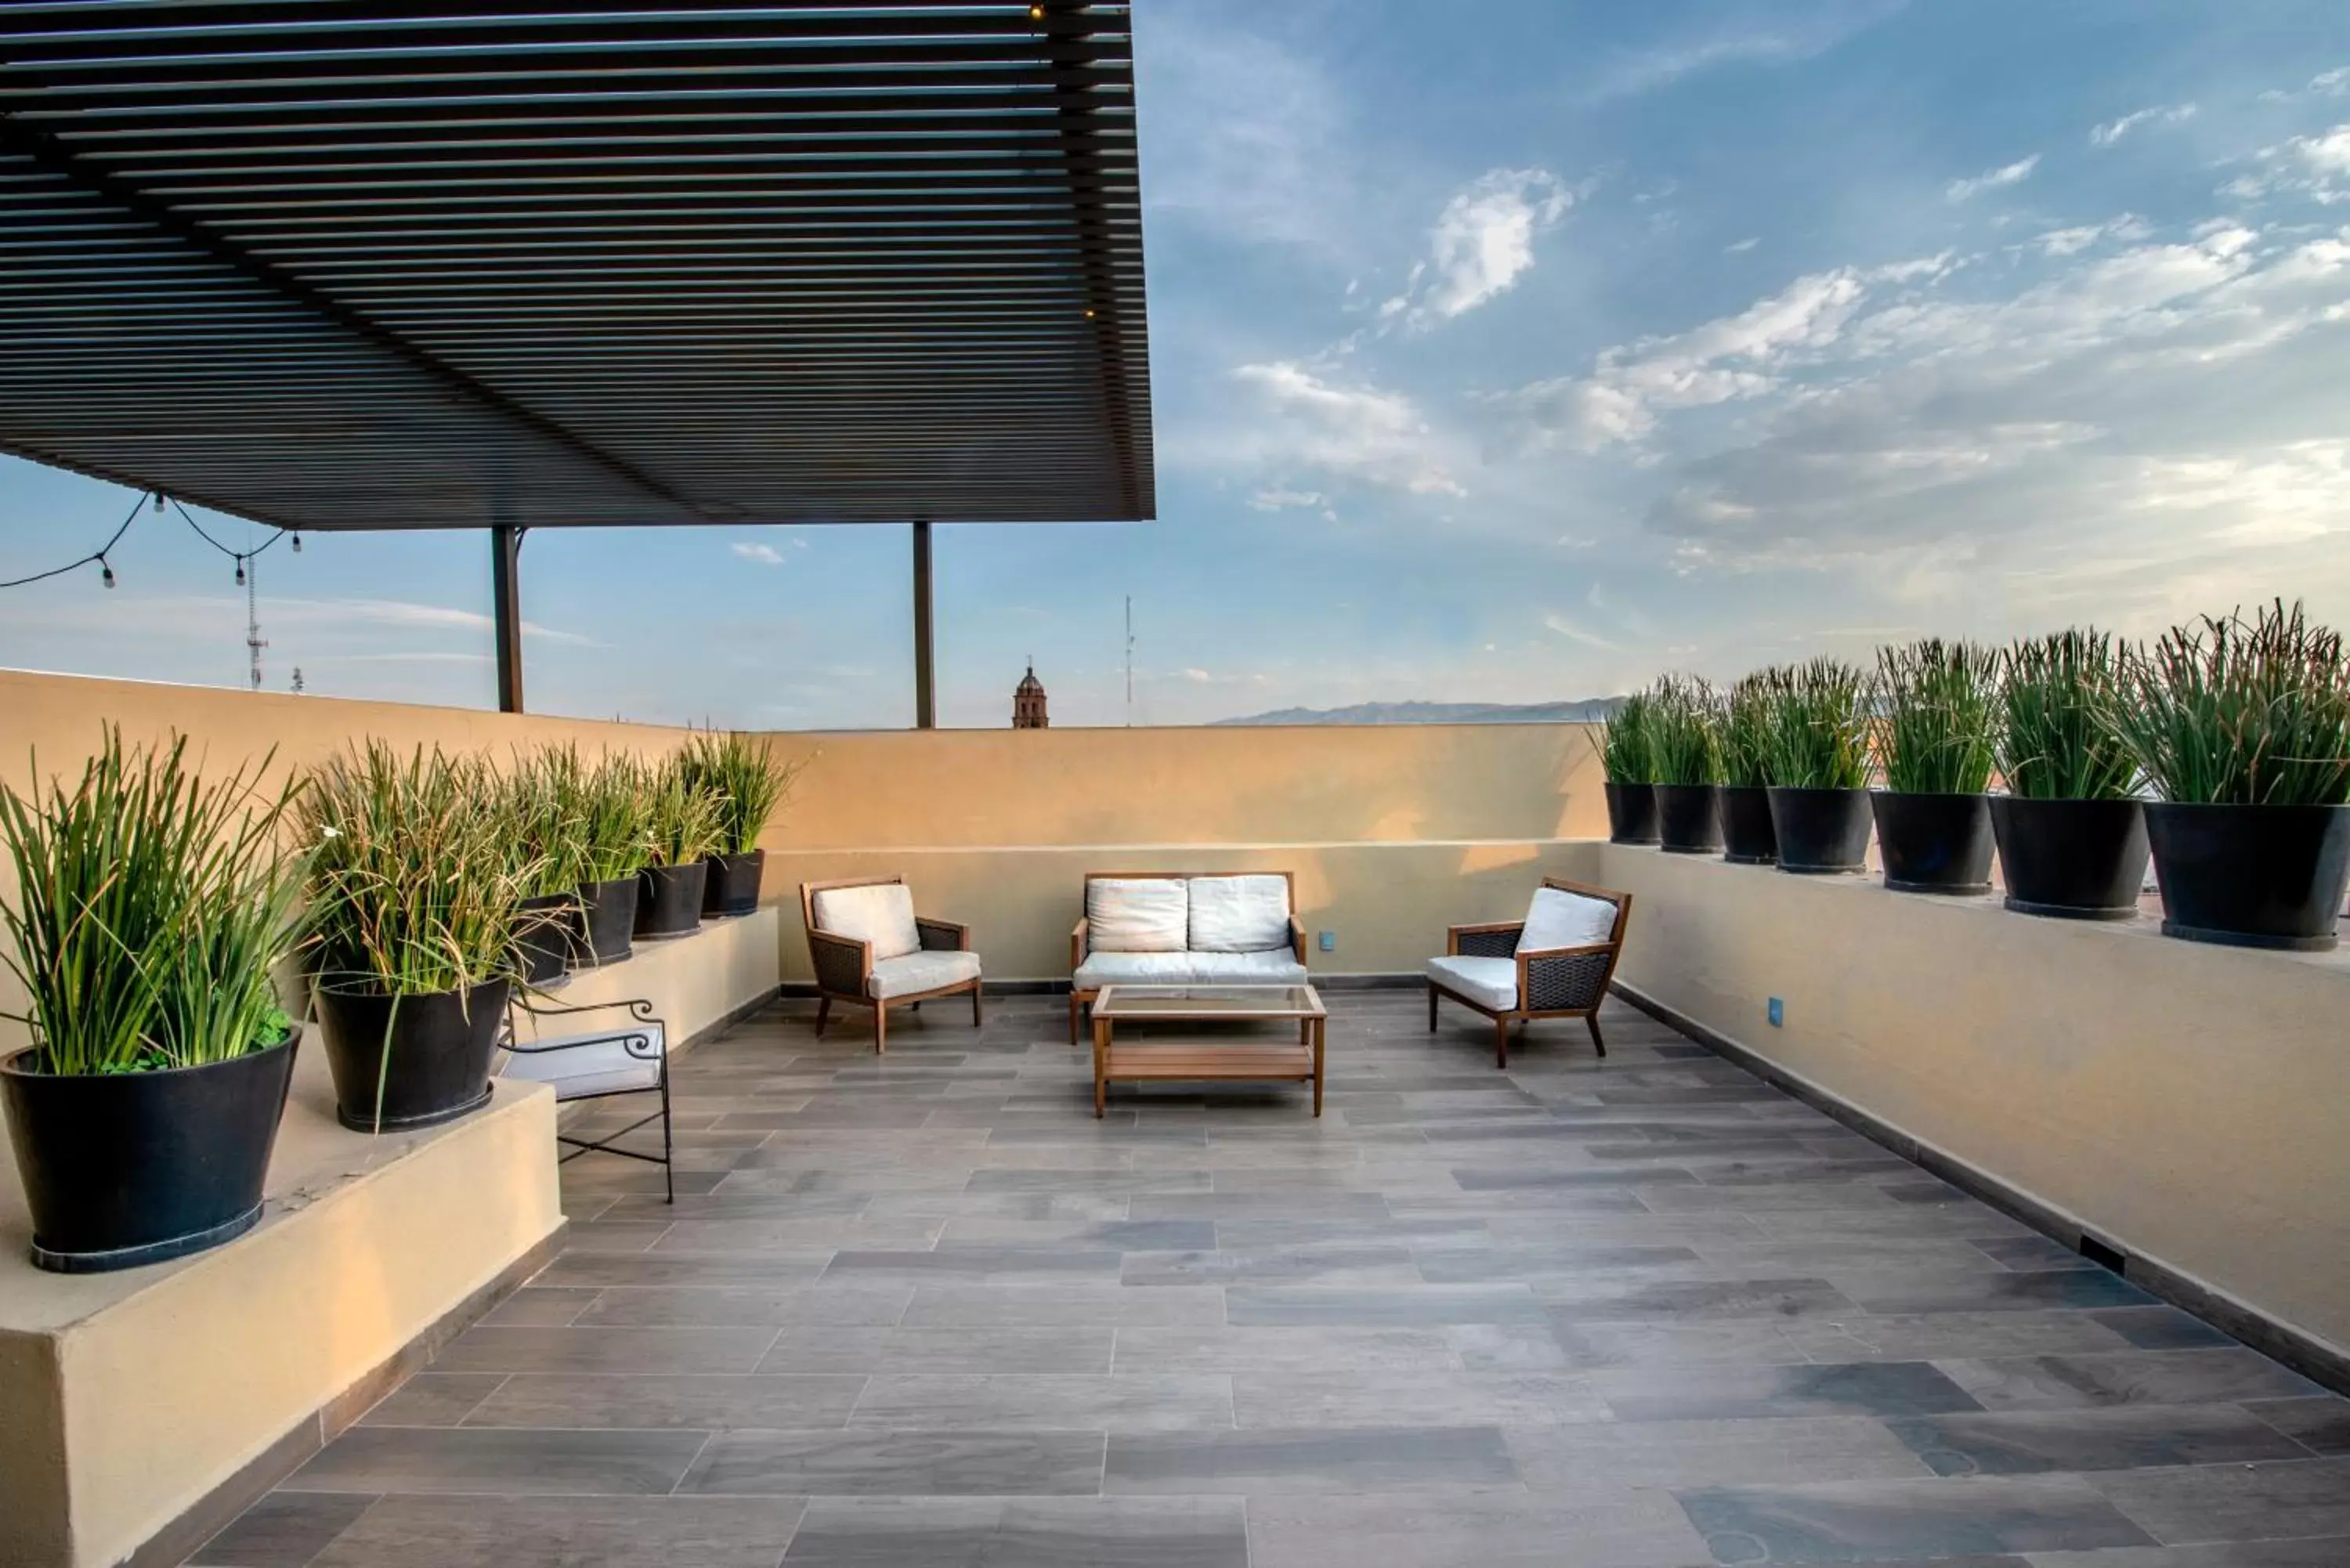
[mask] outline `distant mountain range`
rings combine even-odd
[[[1608,718],[1622,699],[1611,698],[1529,704],[1458,703],[1417,701],[1365,703],[1328,710],[1292,708],[1213,722],[1219,725],[1242,726],[1520,723],[1537,722],[1591,722]]]

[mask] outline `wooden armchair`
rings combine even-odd
[[[1633,898],[1628,893],[1545,877],[1542,888],[1614,906],[1605,940],[1529,949],[1521,944],[1530,923],[1549,919],[1540,891],[1525,919],[1449,927],[1446,957],[1430,961],[1428,967],[1430,1030],[1436,1030],[1440,996],[1494,1021],[1498,1067],[1507,1067],[1510,1028],[1537,1018],[1582,1017],[1599,1056],[1607,1051],[1596,1015],[1607,995],[1621,950]]]
[[[799,894],[818,995],[816,1033],[821,1038],[834,1002],[874,1009],[877,1054],[886,1050],[888,1011],[893,1004],[916,1009],[924,999],[967,992],[971,996],[974,1028],[983,1023],[982,969],[966,925],[916,916],[902,877],[864,877],[802,884]]]

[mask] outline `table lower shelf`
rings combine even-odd
[[[1114,1081],[1164,1080],[1194,1081],[1255,1080],[1311,1081],[1315,1072],[1312,1047],[1296,1044],[1113,1044],[1107,1049],[1105,1078]]]
[[[1107,1085],[1114,1081],[1180,1081],[1186,1082],[1278,1081],[1310,1083],[1313,1086],[1313,1113],[1321,1114],[1322,1083],[1317,1019],[1313,1025],[1315,1043],[1190,1044],[1160,1043],[1119,1044],[1104,1037],[1096,1051],[1095,1109],[1097,1117],[1105,1114]],[[1096,1027],[1106,1033],[1107,1023]]]

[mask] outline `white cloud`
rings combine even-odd
[[[2221,193],[2234,200],[2250,201],[2283,193],[2304,195],[2325,206],[2350,202],[2350,123],[2344,123],[2314,135],[2297,136],[2261,151],[2256,157],[2261,169],[2238,177],[2222,187]]]
[[[2040,154],[2033,153],[2009,164],[1988,171],[1981,175],[1952,181],[1945,191],[1946,200],[1954,203],[1966,202],[1982,192],[2018,184],[2031,176],[2040,161]]]
[[[2111,148],[2141,125],[2159,126],[2178,124],[2195,117],[2199,106],[2190,102],[2173,106],[2149,108],[2135,111],[2093,128],[2089,137],[2093,145],[2102,148]]]
[[[1194,667],[1182,669],[1179,673],[1181,679],[1195,684],[1206,684],[1213,682],[1214,677],[1206,670]]]
[[[1553,173],[1540,169],[1493,169],[1451,198],[1430,234],[1430,259],[1416,265],[1404,291],[1378,307],[1382,319],[1400,318],[1418,328],[1460,316],[1506,291],[1534,264],[1534,243],[1537,235],[1555,226],[1572,204],[1573,196]]]
[[[1402,394],[1363,386],[1346,386],[1289,360],[1241,366],[1232,378],[1256,395],[1268,419],[1252,423],[1228,444],[1231,457],[1287,469],[1302,469],[1415,493],[1461,495],[1467,493],[1452,476],[1440,445],[1417,405]]]
[[[1733,15],[1729,23],[1709,31],[1686,33],[1639,49],[1620,52],[1607,59],[1586,96],[1601,102],[1667,88],[1690,77],[1732,66],[1776,67],[1801,63],[1824,54],[1850,36],[1891,17],[1904,8],[1907,0],[1808,0],[1804,5],[1786,9],[1767,20]]]
[[[780,566],[784,561],[782,554],[771,545],[762,543],[737,542],[730,546],[733,554],[739,558],[771,566]]]
[[[1777,371],[1789,359],[1835,341],[1865,294],[1863,275],[1851,268],[1800,277],[1780,293],[1759,301],[1736,316],[1721,318],[1684,333],[1602,350],[1589,377],[1559,379],[1531,384],[1508,397],[1543,441],[1587,451],[1643,440],[1655,431],[1662,411],[1702,407],[1762,396],[1780,386]]]
[[[1724,247],[1725,254],[1741,254],[1751,251],[1756,247],[1759,243],[1759,236],[1750,236],[1731,244]]]
[[[2006,295],[1960,295],[1940,277],[1921,295],[1867,304],[1808,365],[1803,380],[1762,400],[1731,445],[1681,460],[1646,517],[1685,571],[1835,571],[1856,589],[1911,608],[1921,621],[1978,630],[2079,615],[2141,624],[2277,590],[2350,594],[2350,393],[2335,369],[2350,348],[2350,231],[2316,236],[2214,219],[2189,243],[2151,243],[2133,219],[2099,229],[2137,236],[2110,254],[2058,246],[2055,272]]]
[[[1547,629],[1579,644],[1605,650],[1613,650],[1617,647],[1616,643],[1560,614],[1555,612],[1544,616],[1543,624]]]
[[[1148,47],[1136,53],[1139,96],[1148,108],[1152,133],[1144,140],[1145,197],[1149,208],[1242,238],[1336,252],[1344,249],[1356,194],[1348,155],[1356,141],[1347,103],[1319,63],[1273,36],[1197,17],[1180,7],[1155,10]]]

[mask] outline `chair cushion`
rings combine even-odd
[[[1537,951],[1606,943],[1611,939],[1618,908],[1613,901],[1587,897],[1544,886],[1535,891],[1518,945],[1520,950]]]
[[[979,978],[983,970],[978,954],[962,950],[941,950],[921,951],[876,961],[868,981],[868,993],[875,999],[887,999],[924,992]]]
[[[1297,961],[1291,948],[1284,947],[1270,950],[1245,952],[1195,952],[1191,955],[1193,984],[1305,984],[1309,979],[1306,966]]]
[[[661,1024],[653,1022],[627,1029],[529,1042],[533,1050],[506,1054],[502,1077],[553,1085],[558,1102],[601,1095],[658,1088],[665,1044]]]
[[[1091,952],[1072,976],[1073,990],[1088,992],[1112,983],[1186,984],[1193,980],[1193,955],[1180,951],[1136,952]]]
[[[1498,1012],[1510,1012],[1517,1007],[1516,965],[1514,959],[1492,957],[1450,956],[1430,959],[1425,966],[1429,978],[1450,991]]]
[[[1174,952],[1188,948],[1188,898],[1186,880],[1179,877],[1161,878],[1096,878],[1087,883],[1087,948],[1093,951],[1127,952]]]
[[[916,952],[920,946],[910,889],[901,883],[884,883],[818,890],[811,901],[817,928],[826,932],[870,942],[877,961]]]
[[[1289,939],[1289,888],[1287,879],[1277,875],[1196,877],[1189,882],[1189,949],[1195,952],[1244,953],[1267,950],[1287,945]]]

